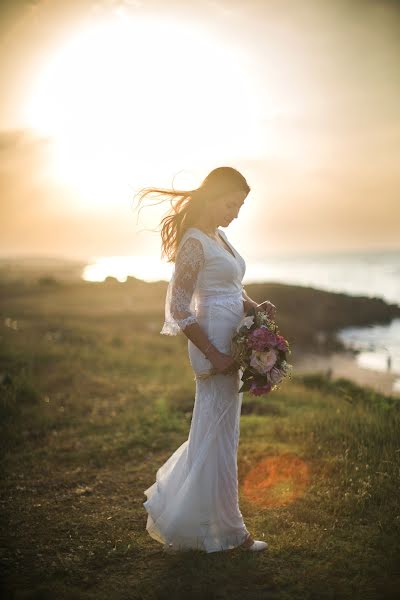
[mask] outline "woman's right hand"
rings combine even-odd
[[[217,374],[232,374],[239,370],[240,366],[233,357],[217,350],[215,350],[209,355],[209,359],[213,367],[213,371]]]

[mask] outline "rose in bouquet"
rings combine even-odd
[[[265,395],[278,388],[278,386],[286,376],[291,376],[292,365],[287,362],[288,356],[291,352],[288,341],[281,335],[274,319],[270,317],[269,313],[251,308],[243,318],[237,327],[231,341],[231,349],[232,355],[243,372],[241,377],[242,383],[239,392],[249,391],[253,395]],[[196,376],[200,379],[205,379],[216,374],[214,368],[209,371]]]
[[[232,338],[231,347],[232,355],[243,370],[241,379],[243,383],[238,392],[248,391],[253,395],[265,395],[278,388],[278,386],[287,375],[291,375],[292,365],[288,363],[288,356],[291,352],[289,343],[280,333],[276,322],[265,312],[251,308],[239,324]]]

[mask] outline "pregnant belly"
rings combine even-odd
[[[231,339],[235,332],[237,327],[244,315],[243,301],[240,297],[233,302],[231,301],[225,304],[221,303],[212,303],[205,305],[199,305],[196,313],[199,324],[215,347],[220,351],[226,354],[231,354]],[[212,366],[209,360],[205,358],[204,354],[188,339],[188,349],[189,357],[192,367],[196,374],[210,370]]]

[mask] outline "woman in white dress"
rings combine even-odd
[[[140,192],[142,198],[151,192],[171,197],[172,209],[161,222],[162,252],[176,265],[167,290],[165,305],[165,321],[160,334],[175,335],[181,331],[188,337],[188,352],[196,383],[195,398],[189,436],[157,471],[156,480],[144,493],[148,498],[143,504],[148,514],[146,528],[150,536],[162,544],[165,551],[198,549],[208,553],[241,547],[246,550],[264,550],[268,543],[254,540],[245,525],[238,501],[237,455],[240,427],[239,423],[243,393],[239,393],[242,372],[230,353],[231,338],[245,311],[252,305],[273,315],[276,307],[268,301],[258,305],[245,292],[242,282],[246,267],[244,260],[231,244],[219,226],[226,227],[237,215],[250,190],[245,178],[235,168],[221,167],[211,171],[198,189],[186,191],[167,190],[160,188],[146,188]],[[216,374],[205,379],[197,376],[213,368]]]

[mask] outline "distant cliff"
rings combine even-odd
[[[293,349],[309,350],[314,349],[327,350],[342,349],[343,345],[335,336],[335,331],[348,326],[363,326],[376,323],[383,324],[388,323],[395,318],[400,318],[400,305],[390,304],[379,298],[371,298],[363,296],[352,296],[342,293],[329,292],[310,287],[273,283],[247,284],[245,288],[249,296],[258,302],[269,300],[277,307],[276,319],[281,332],[293,344]]]

